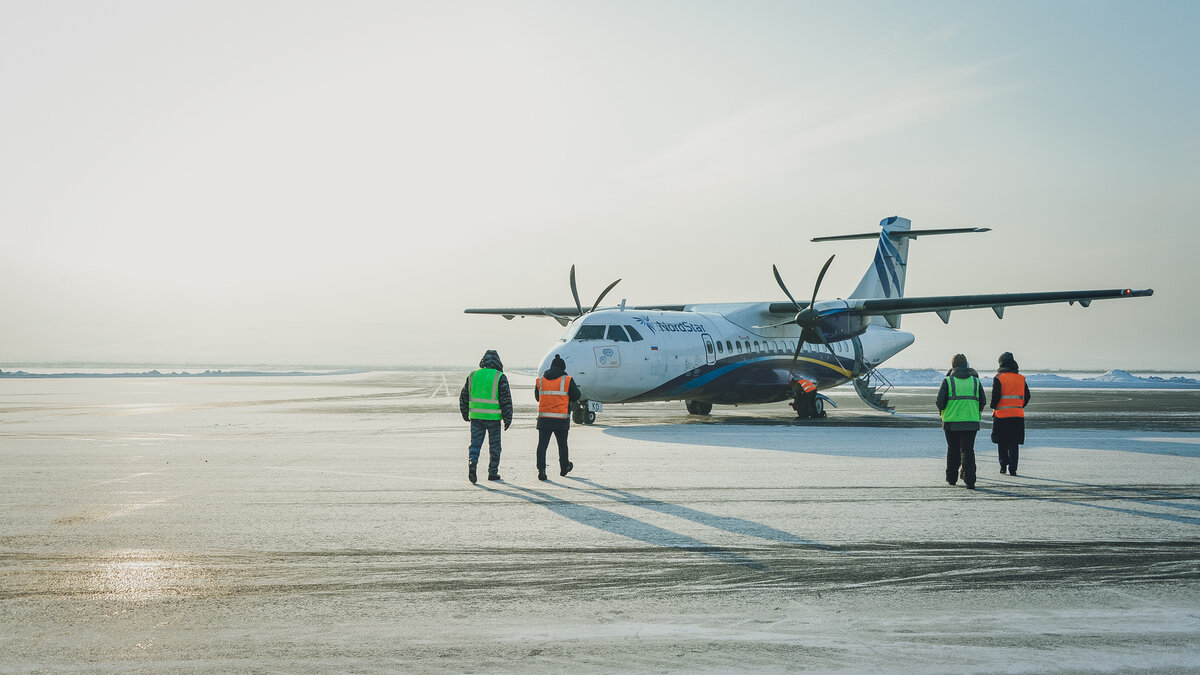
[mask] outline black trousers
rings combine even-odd
[[[544,472],[546,465],[546,454],[551,435],[556,438],[559,458],[560,470],[565,470],[569,462],[567,438],[569,429],[538,429],[539,438],[536,453],[538,472]]]
[[[967,486],[973,486],[976,481],[976,464],[974,450],[974,443],[978,430],[956,430],[944,429],[947,444],[946,467],[946,479],[949,484],[955,484],[960,474]]]
[[[1014,474],[1017,470],[1019,455],[1019,445],[1015,443],[1003,443],[997,445],[998,450],[999,462],[1002,470],[1007,466]]]

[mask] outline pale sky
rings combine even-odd
[[[0,1],[0,9],[0,367],[32,361],[472,366],[486,348],[498,349],[509,367],[535,365],[563,330],[553,320],[464,316],[472,306],[571,305],[567,271],[575,263],[585,304],[613,279],[624,278],[608,299],[629,304],[783,300],[770,271],[776,263],[797,296],[806,296],[825,257],[838,254],[820,293],[830,299],[851,292],[873,255],[873,242],[809,243],[814,236],[874,231],[884,216],[904,215],[918,228],[989,226],[987,234],[916,239],[911,248],[906,294],[919,295],[1154,287],[1154,298],[1008,310],[1002,322],[987,310],[904,318],[917,342],[886,365],[942,368],[956,351],[990,371],[1000,350],[1012,350],[1024,368],[1200,369],[1196,291],[1200,176],[1200,2],[504,2]]]

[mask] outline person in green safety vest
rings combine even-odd
[[[976,464],[974,452],[974,441],[979,429],[982,411],[988,402],[977,373],[969,364],[964,354],[956,354],[952,359],[951,367],[937,394],[936,405],[941,414],[947,446],[946,465],[946,482],[954,486],[959,478],[963,479],[968,489],[974,489],[976,481]]]
[[[501,425],[506,431],[511,424],[513,408],[509,383],[503,372],[503,365],[496,350],[487,350],[481,360],[479,368],[469,375],[460,394],[460,410],[463,420],[471,423],[471,439],[469,449],[469,463],[468,478],[473,485],[477,480],[477,464],[486,433],[489,444],[488,480],[501,480],[498,472],[501,453]]]

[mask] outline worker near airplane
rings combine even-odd
[[[971,368],[965,355],[957,354],[952,358],[951,369],[942,383],[937,394],[936,405],[941,414],[947,446],[946,467],[946,482],[954,486],[960,476],[968,489],[974,489],[976,481],[976,465],[974,451],[974,441],[980,426],[981,414],[987,400],[977,372]]]
[[[816,406],[817,388],[815,384],[809,380],[802,378],[794,380],[792,387],[794,400],[791,405],[799,418],[811,418],[824,416],[823,412],[818,414]]]
[[[471,423],[471,437],[469,449],[469,481],[474,484],[477,479],[477,464],[486,433],[488,439],[490,456],[488,480],[501,480],[498,471],[501,453],[501,425],[506,431],[511,423],[513,412],[510,388],[498,353],[494,350],[487,350],[479,363],[480,367],[469,375],[460,394],[460,410],[463,420]]]
[[[546,481],[546,453],[551,435],[555,437],[558,449],[560,472],[560,476],[566,476],[573,468],[573,463],[569,461],[568,436],[570,421],[570,411],[573,404],[581,398],[581,392],[573,378],[565,373],[566,363],[557,353],[551,361],[551,366],[535,381],[534,395],[539,404],[537,426],[539,436],[536,451],[536,460],[539,480]]]
[[[1024,410],[1031,398],[1025,377],[1019,373],[1019,368],[1012,352],[1005,352],[998,358],[999,368],[994,379],[990,400],[993,418],[991,439],[997,446],[1001,474],[1007,470],[1010,476],[1017,476],[1019,445],[1023,444],[1025,435]]]

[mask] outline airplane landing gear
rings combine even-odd
[[[692,400],[687,400],[685,403],[688,413],[696,415],[706,415],[710,414],[713,407],[711,403]]]
[[[796,411],[798,419],[808,419],[823,418],[827,416],[824,410],[824,401],[813,392],[811,393],[805,393],[795,397],[794,401],[789,405]]]
[[[587,407],[587,402],[582,400],[577,402],[572,412],[572,420],[578,424],[590,425],[594,423],[596,419],[596,413]]]

